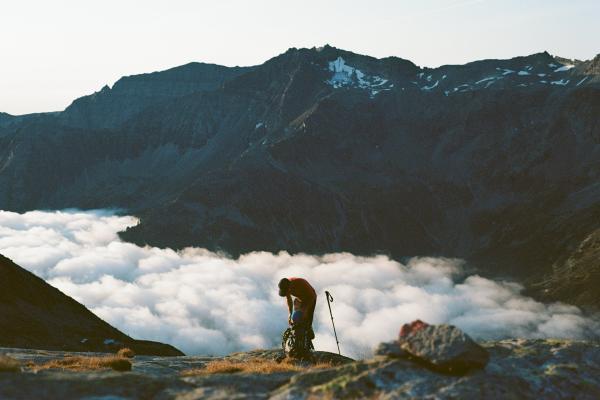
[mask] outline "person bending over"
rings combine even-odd
[[[279,295],[286,298],[289,312],[288,321],[291,325],[293,308],[292,296],[298,298],[303,305],[305,314],[303,319],[306,323],[310,339],[314,338],[314,333],[312,327],[313,320],[317,297],[316,291],[314,289],[305,279],[292,277],[281,279],[278,285],[279,289]]]

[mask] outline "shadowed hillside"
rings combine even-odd
[[[82,305],[34,275],[15,264],[10,260],[0,255],[0,346],[5,347],[77,351],[110,351],[123,347],[129,347],[139,354],[175,356],[184,354],[171,346],[160,343],[133,339],[103,321]]]

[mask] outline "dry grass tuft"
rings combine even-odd
[[[13,358],[6,356],[1,356],[0,354],[0,372],[20,372],[21,370],[21,365],[19,361]]]
[[[280,362],[273,360],[256,358],[245,361],[217,360],[210,362],[203,368],[187,370],[182,372],[183,376],[241,373],[252,374],[268,374],[280,372],[296,372],[308,370],[330,368],[334,366],[330,363],[320,363],[306,367],[294,363],[294,360],[286,359]]]
[[[117,357],[126,358],[134,358],[135,356],[135,352],[132,350],[128,348],[121,348],[117,353]]]
[[[96,357],[73,356],[69,356],[62,359],[52,360],[40,365],[37,365],[32,368],[35,370],[57,369],[75,371],[85,371],[111,369],[118,371],[130,371],[132,368],[132,362],[126,358],[116,356]]]

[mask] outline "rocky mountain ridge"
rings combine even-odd
[[[600,301],[593,283],[563,278],[570,274],[569,259],[598,228],[600,213],[600,89],[597,58],[581,62],[562,59],[543,53],[506,60],[485,60],[458,66],[420,68],[409,61],[393,57],[378,59],[327,46],[313,49],[291,49],[259,66],[237,69],[201,64],[179,67],[169,71],[128,78],[96,94],[78,100],[61,113],[2,118],[0,125],[0,209],[17,211],[68,208],[117,208],[141,218],[141,224],[124,232],[122,237],[135,243],[174,247],[199,246],[236,255],[255,250],[319,253],[345,251],[361,254],[386,253],[395,258],[418,255],[436,255],[465,258],[481,274],[523,281],[538,297],[597,307]],[[594,258],[582,257],[577,269],[591,272]]]

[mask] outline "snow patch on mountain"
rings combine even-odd
[[[487,77],[480,80],[476,82],[475,83],[475,84],[479,84],[490,80],[494,80],[498,77],[492,76],[491,77]]]
[[[498,68],[500,67],[496,68],[496,70],[501,71],[503,71],[502,75],[508,75],[513,73],[516,71],[504,68]]]
[[[352,76],[354,73],[355,69],[351,67],[346,65],[344,60],[339,56],[335,61],[329,62],[329,70],[335,73],[328,82],[335,88],[338,88],[351,83],[352,81]]]
[[[326,82],[335,88],[348,87],[358,87],[358,88],[370,90],[371,97],[373,97],[382,91],[389,90],[394,86],[388,83],[389,81],[383,77],[367,75],[360,70],[347,64],[345,60],[340,56],[336,60],[329,62],[329,71],[333,72],[333,76]]]
[[[575,65],[564,65],[554,70],[554,72],[564,72],[569,70],[575,67],[573,66]]]
[[[586,76],[577,83],[576,86],[579,86],[589,78],[589,76]]]
[[[373,79],[374,83],[370,86],[381,86],[387,83],[389,81],[386,79],[382,78],[378,76],[375,76]],[[390,87],[393,87],[393,85],[390,85]]]
[[[567,86],[569,81],[565,79],[558,80],[553,74],[567,71],[575,66],[570,64],[551,63],[541,66],[532,64],[509,68],[497,66],[491,71],[484,72],[466,79],[467,83],[458,86],[449,82],[448,75],[427,69],[423,69],[415,74],[415,79],[407,81],[423,91],[431,91],[439,89],[447,96],[451,94],[476,90],[481,90],[489,88],[501,80],[506,84],[500,87],[526,87],[535,84],[551,84],[557,86]],[[386,78],[362,71],[354,66],[350,65],[341,56],[328,63],[328,69],[332,74],[331,78],[325,82],[336,88],[348,87],[364,89],[368,91],[371,98],[386,90],[391,90],[393,86]],[[541,79],[534,82],[529,80],[534,77]],[[582,79],[577,85],[583,84],[586,79]]]
[[[439,80],[437,80],[433,85],[425,86],[424,86],[420,89],[425,90],[431,90],[438,86],[439,82]]]
[[[458,86],[454,88],[453,87],[453,92],[461,91],[465,91],[465,89],[469,88],[469,85],[467,84],[462,84]]]

